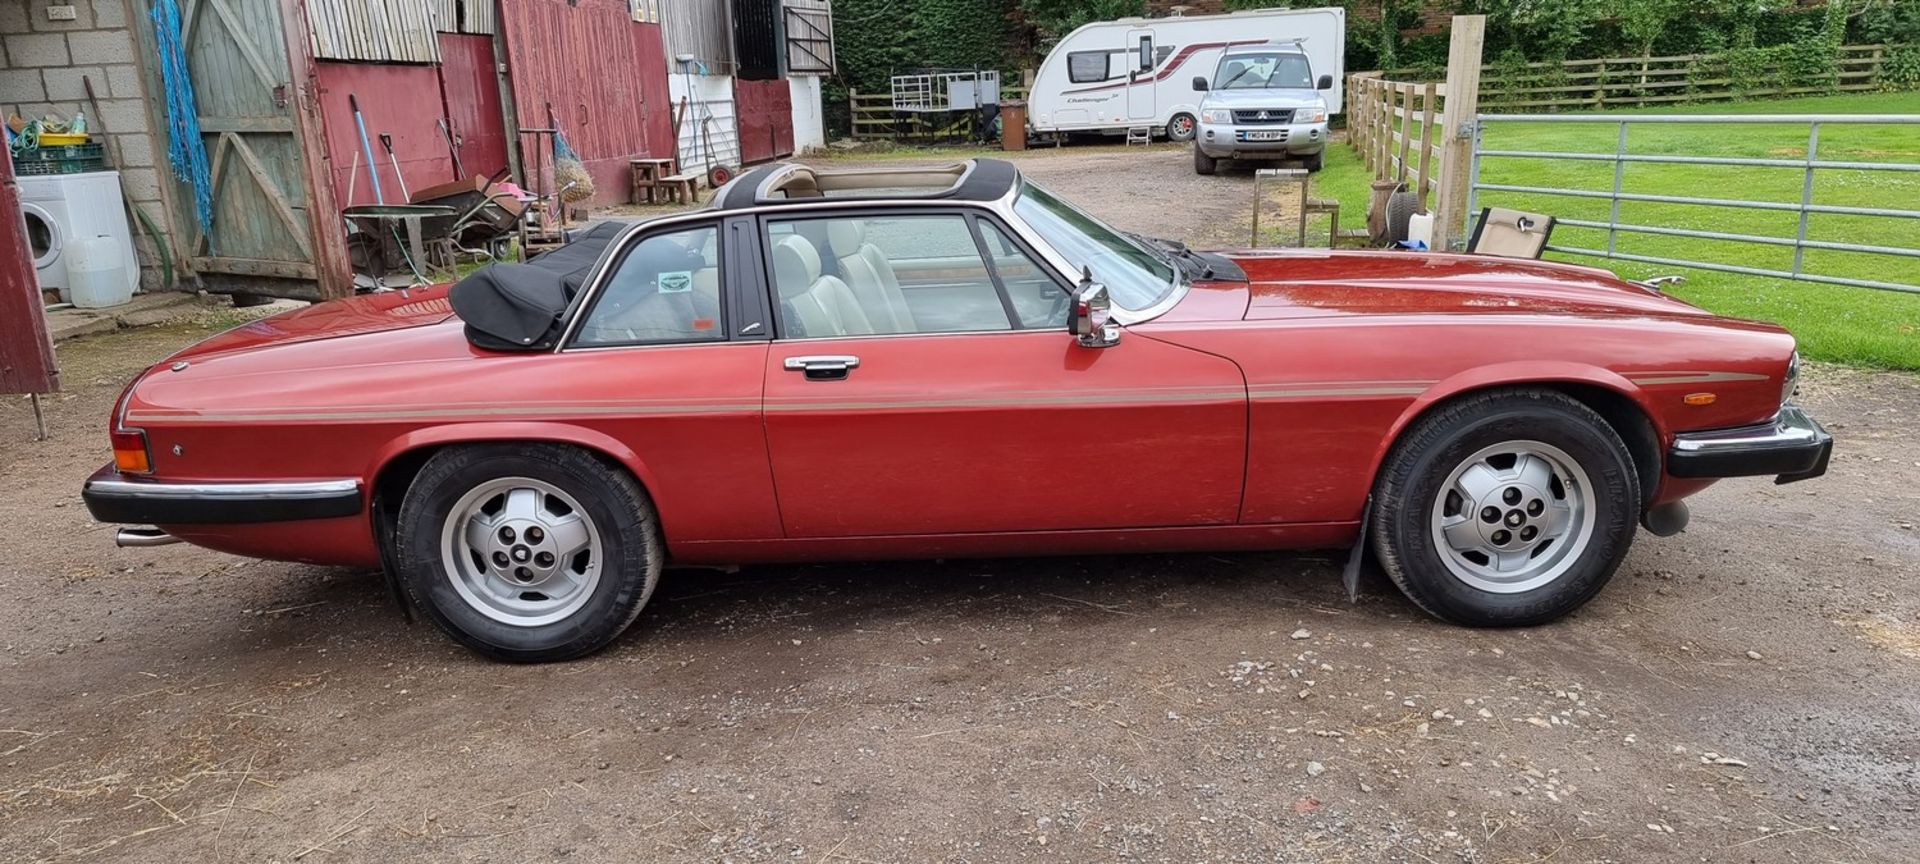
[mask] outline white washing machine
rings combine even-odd
[[[21,175],[17,179],[28,236],[41,289],[59,291],[63,302],[70,300],[66,252],[76,238],[111,237],[124,256],[129,291],[137,289],[140,271],[123,202],[117,170],[60,175]]]

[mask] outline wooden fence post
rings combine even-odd
[[[1445,82],[1443,130],[1441,135],[1440,182],[1436,197],[1432,249],[1449,251],[1455,238],[1462,235],[1467,217],[1466,205],[1469,192],[1471,161],[1477,123],[1481,60],[1486,20],[1485,15],[1465,15],[1452,18],[1447,78]]]

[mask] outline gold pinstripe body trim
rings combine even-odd
[[[1062,394],[1054,391],[936,399],[778,397],[765,400],[749,397],[680,403],[661,400],[616,402],[540,403],[506,406],[472,403],[460,403],[404,409],[360,405],[310,410],[245,409],[205,412],[172,409],[140,409],[127,412],[128,424],[160,423],[199,424],[258,421],[280,422],[377,421],[591,416],[678,415],[743,413],[758,410],[779,412],[1024,407],[1055,405],[1088,407],[1225,402],[1240,400],[1273,401],[1336,397],[1410,396],[1424,392],[1433,382],[1413,381],[1356,381],[1352,382],[1302,382],[1236,387],[1149,387],[1119,392]]]

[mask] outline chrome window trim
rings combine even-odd
[[[990,212],[1040,254],[1044,262],[1069,285],[1079,284],[1079,271],[1012,209],[1019,189],[1017,182],[1000,198],[989,201],[963,201],[935,198],[887,199],[820,199],[758,204],[724,211],[725,216],[743,215],[756,217],[789,213],[809,213],[820,210],[938,208],[970,209]],[[586,346],[575,348],[571,345],[583,321],[582,313],[604,287],[611,263],[620,257],[641,233],[688,223],[721,218],[714,209],[700,209],[634,223],[616,239],[591,271],[580,294],[573,299],[566,311],[567,323],[552,353],[573,350],[593,350]],[[1122,325],[1138,324],[1162,315],[1186,296],[1191,285],[1174,266],[1176,284],[1161,301],[1142,310],[1113,305],[1113,320]],[[602,347],[663,347],[653,346],[606,346]],[[667,345],[703,343],[661,343]]]
[[[361,484],[357,478],[306,482],[176,482],[164,481],[94,480],[85,484],[88,490],[100,493],[158,499],[227,499],[250,500],[269,499],[280,500],[324,499],[361,491]]]

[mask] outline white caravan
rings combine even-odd
[[[1029,122],[1035,133],[1094,132],[1123,133],[1130,129],[1146,128],[1181,142],[1193,139],[1202,94],[1193,90],[1193,77],[1213,78],[1223,48],[1272,42],[1297,42],[1308,57],[1315,75],[1331,74],[1334,86],[1323,94],[1329,113],[1341,112],[1344,81],[1345,9],[1331,7],[1298,10],[1270,9],[1215,15],[1160,18],[1131,18],[1087,24],[1071,32],[1051,50],[1039,68],[1029,94]]]

